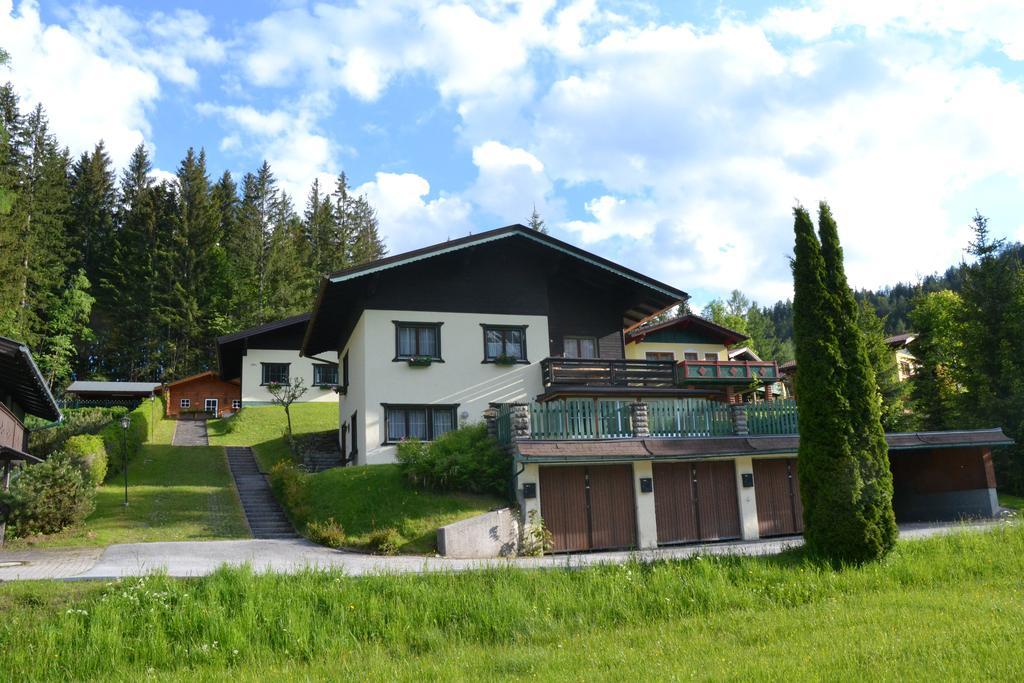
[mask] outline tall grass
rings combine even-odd
[[[223,570],[206,579],[185,581],[156,576],[90,587],[45,584],[0,588],[0,671],[14,680],[110,678],[128,680],[148,672],[184,678],[229,677],[250,680],[276,674],[300,677],[367,675],[407,678],[495,678],[517,674],[550,677],[618,679],[644,671],[619,669],[629,663],[672,673],[674,663],[704,677],[743,673],[744,656],[753,654],[768,666],[771,654],[787,673],[800,677],[815,675],[814,658],[827,657],[850,664],[843,672],[876,671],[879,663],[857,654],[888,650],[893,657],[915,664],[916,677],[987,674],[1009,678],[1022,667],[1010,637],[1024,625],[1020,579],[1024,563],[1024,528],[1010,527],[983,534],[964,534],[901,544],[884,563],[837,571],[809,562],[798,551],[772,558],[700,558],[688,561],[599,567],[576,571],[501,569],[458,575],[347,577],[335,572],[256,576],[246,570]],[[951,647],[966,648],[980,661],[947,656]],[[687,659],[651,662],[650,651]],[[948,639],[964,630],[976,640],[959,644]],[[913,622],[915,630],[894,638],[891,630]]]

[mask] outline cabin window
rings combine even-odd
[[[714,352],[705,352],[704,356],[704,360],[709,361],[715,361],[719,360],[718,354]]]
[[[279,384],[289,384],[289,363],[262,363],[262,385]]]
[[[343,356],[342,363],[342,387],[347,389],[349,382],[349,358],[347,353]]]
[[[563,355],[567,358],[573,358],[590,359],[598,357],[598,345],[596,337],[586,337],[570,336],[564,338]]]
[[[664,361],[674,361],[674,353],[670,351],[668,352],[646,352],[645,356],[647,360]]]
[[[456,405],[385,405],[386,429],[386,443],[393,443],[413,438],[425,441],[431,441],[454,429],[456,424]]]
[[[186,398],[182,398],[179,403],[180,407],[181,408],[186,409],[190,408],[191,404],[190,399]]]
[[[425,357],[441,361],[440,330],[441,323],[409,323],[396,321],[396,349],[395,360],[405,360],[417,357]]]
[[[231,403],[232,410],[238,411],[242,407],[242,403],[240,399],[233,399]]]
[[[483,325],[484,343],[484,362],[494,362],[500,360],[509,360],[517,362],[527,362],[526,347],[526,326],[511,326]]]
[[[699,360],[699,354],[696,352],[686,351],[688,352],[684,352],[684,360],[691,361],[695,361]]]
[[[314,386],[336,386],[338,383],[338,369],[336,365],[328,364],[313,364],[313,382]]]

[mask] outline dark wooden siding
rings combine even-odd
[[[0,446],[5,446],[18,451],[23,451],[25,444],[25,429],[20,419],[10,410],[4,404],[0,403]]]
[[[996,483],[989,449],[980,447],[967,447],[926,450],[890,451],[890,464],[896,491],[917,494],[925,494],[988,488],[995,488]]]
[[[550,303],[549,322],[550,356],[564,356],[564,338],[576,336],[592,337],[598,339],[598,354],[600,358],[615,359],[624,357],[622,330],[622,314],[626,307],[620,294],[610,292],[575,279],[578,275],[566,273],[552,278],[548,291]]]
[[[540,491],[541,515],[553,538],[553,552],[559,552],[636,547],[636,521],[631,465],[604,465],[600,466],[572,466],[542,467],[540,471]]]
[[[626,464],[622,465],[588,466],[592,538],[591,549],[631,548],[636,546],[636,523],[632,466]]]
[[[799,497],[799,485],[797,477],[796,459],[755,459],[753,463],[756,503],[760,537],[797,534],[803,531],[802,507]]]
[[[709,461],[693,463],[656,463],[653,467],[655,490],[655,506],[658,543],[675,543],[736,538],[741,535],[734,461]]]
[[[586,468],[582,466],[566,466],[564,467],[541,467],[540,472],[540,492],[541,514],[547,529],[552,533],[553,551],[558,552],[589,549],[589,541],[586,496]]]
[[[734,461],[695,462],[700,539],[705,540],[717,540],[735,538],[741,535]]]

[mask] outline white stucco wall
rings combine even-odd
[[[298,350],[249,349],[242,357],[242,382],[241,389],[243,405],[264,405],[272,402],[272,397],[266,387],[261,385],[262,377],[262,363],[290,363],[289,374],[291,378],[302,377],[308,390],[298,402],[330,402],[339,400],[337,395],[332,389],[321,389],[313,384],[313,365],[321,361],[300,357]],[[317,355],[324,360],[337,361],[337,354],[333,352],[326,352]]]
[[[548,355],[550,346],[547,319],[543,316],[380,310],[368,310],[363,313],[345,349],[349,353],[350,383],[349,395],[342,400],[341,419],[349,419],[354,409],[360,413],[361,434],[357,435],[358,449],[357,464],[391,463],[395,461],[395,445],[383,445],[386,436],[382,404],[459,404],[456,411],[460,424],[479,422],[488,403],[530,400],[542,391],[540,361]],[[405,361],[395,361],[395,320],[411,322],[441,323],[441,362],[436,361],[427,367],[411,367]],[[503,366],[483,362],[483,324],[526,326],[527,364]]]
[[[345,346],[339,354],[339,360],[348,354],[349,379],[346,393],[340,396],[339,405],[339,425],[350,425],[353,412],[357,413],[357,421],[360,428],[356,436],[356,449],[357,453],[355,464],[366,464],[365,431],[362,419],[365,415],[365,405],[367,378],[366,359],[366,344],[365,335],[366,323],[365,316],[361,316],[357,323]],[[346,433],[345,442],[342,446],[342,450],[346,457],[350,457],[353,447],[351,433]],[[339,373],[339,381],[344,383],[344,379]]]

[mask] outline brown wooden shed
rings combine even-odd
[[[219,417],[235,413],[241,406],[241,388],[238,380],[226,381],[220,379],[216,372],[209,371],[184,378],[168,384],[163,388],[166,401],[166,412],[168,417]]]

